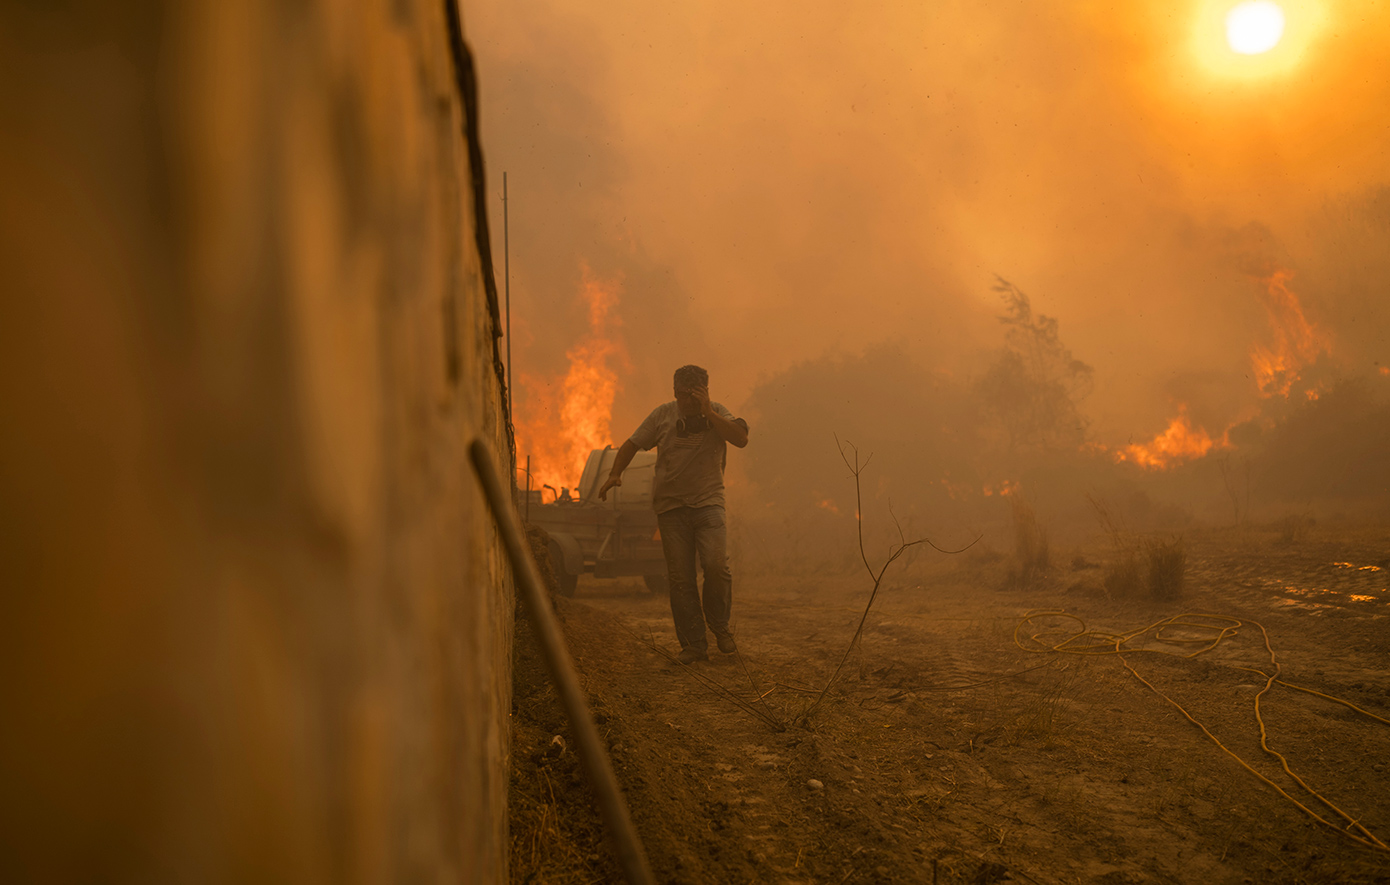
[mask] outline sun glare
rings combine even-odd
[[[1193,58],[1203,70],[1221,80],[1253,82],[1288,75],[1307,59],[1310,48],[1325,31],[1328,24],[1330,0],[1192,0],[1194,15],[1191,28]]]
[[[1234,52],[1244,55],[1257,55],[1267,52],[1275,47],[1283,36],[1285,25],[1285,16],[1280,6],[1270,0],[1249,0],[1232,8],[1225,18],[1227,43]]]

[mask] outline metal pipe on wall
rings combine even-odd
[[[470,458],[491,508],[509,558],[526,613],[535,628],[540,645],[575,736],[580,760],[596,796],[602,817],[614,839],[620,864],[629,885],[651,885],[653,881],[646,853],[633,825],[619,785],[591,715],[563,636],[551,610],[550,603],[532,557],[513,503],[504,488],[490,452],[482,440],[474,439],[469,447]]]

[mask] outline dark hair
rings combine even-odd
[[[708,372],[703,368],[692,364],[683,366],[677,369],[674,374],[674,386],[685,389],[701,386],[708,386]]]

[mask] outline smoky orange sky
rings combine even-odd
[[[1259,279],[1281,270],[1347,371],[1369,371],[1388,360],[1390,250],[1390,4],[1368,0],[1288,2],[1285,41],[1267,56],[1238,57],[1225,47],[1220,22],[1232,2],[1058,2],[678,3],[484,0],[465,4],[466,27],[479,64],[482,124],[500,270],[502,172],[509,179],[513,350],[518,376],[564,378],[567,351],[585,335],[584,274],[617,284],[625,353],[611,425],[618,442],[669,392],[671,369],[688,361],[711,368],[713,396],[737,411],[756,384],[801,361],[891,341],[933,368],[968,374],[1000,339],[995,273],[1027,292],[1036,311],[1058,318],[1066,346],[1096,370],[1086,407],[1096,437],[1110,445],[1154,437],[1183,404],[1215,433],[1258,397],[1249,357],[1270,335]]]

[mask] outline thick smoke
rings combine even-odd
[[[1364,73],[1384,68],[1390,10],[1372,2],[1290,5],[1290,48],[1263,68],[1237,69],[1198,28],[1219,4],[878,3],[865,8],[714,2],[691,5],[553,2],[470,4],[469,30],[480,61],[486,148],[497,215],[502,169],[511,180],[514,352],[519,371],[564,378],[566,350],[583,334],[582,268],[619,283],[627,364],[611,421],[616,443],[668,392],[670,369],[687,361],[709,366],[715,398],[757,417],[746,467],[764,494],[833,495],[796,451],[759,449],[773,439],[823,440],[833,465],[835,430],[894,462],[901,503],[948,515],[949,483],[971,484],[977,497],[1004,482],[1147,482],[1133,494],[1195,496],[1184,503],[1201,512],[1207,487],[1223,492],[1216,465],[1298,449],[1279,435],[1316,409],[1379,408],[1389,356],[1390,132],[1380,122],[1390,82]],[[1029,294],[1032,313],[1056,318],[1070,358],[1052,367],[1051,390],[1017,391],[1021,368],[998,359],[1018,350],[992,284],[999,274]],[[1298,366],[1289,397],[1262,392],[1251,356],[1276,351],[1285,332],[1269,299],[1276,273],[1326,346]],[[1163,477],[1114,460],[1126,446],[1148,447],[1180,418],[1192,437],[1178,441],[1206,455],[1167,462]],[[1040,466],[1022,455],[1031,410],[1060,438],[1031,444],[1091,467]],[[1271,505],[1299,493],[1265,482]]]

